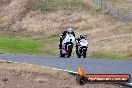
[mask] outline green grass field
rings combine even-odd
[[[0,36],[0,52],[3,53],[12,53],[27,54],[42,55],[57,55],[58,51],[57,52],[58,47],[55,48],[57,49],[53,49],[53,48],[56,44],[57,46],[58,40],[57,36],[52,37],[48,37],[47,39],[38,40],[34,40],[18,37]]]

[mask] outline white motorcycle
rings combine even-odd
[[[78,58],[81,58],[82,55],[84,59],[85,57],[86,59],[86,54],[88,46],[88,41],[84,39],[82,39],[78,42],[79,41],[76,41],[77,45],[76,52]]]
[[[75,37],[71,34],[67,34],[63,41],[62,42],[62,49],[60,49],[60,57],[65,57],[67,54],[68,59],[70,57],[72,52],[73,46],[75,42]],[[60,35],[60,37],[61,37],[61,36]]]

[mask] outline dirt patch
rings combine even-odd
[[[16,64],[9,63],[3,62],[0,61],[0,88],[96,88],[94,87],[103,88],[120,88],[122,87],[118,85],[108,84],[87,84],[83,86],[78,85],[76,82],[76,77],[67,73],[62,71],[58,71],[45,68],[41,68],[37,66],[26,65]]]

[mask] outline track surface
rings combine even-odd
[[[54,68],[66,70],[70,71],[77,72],[77,68],[80,66],[82,66],[86,71],[88,73],[94,74],[94,73],[98,74],[102,73],[101,74],[113,73],[111,74],[130,74],[132,77],[132,61],[128,61],[114,60],[109,60],[95,59],[91,59],[89,58],[85,59],[69,58],[50,57],[40,56],[21,55],[4,54],[0,54],[0,59],[10,61],[24,63],[32,64],[37,65],[49,67]]]

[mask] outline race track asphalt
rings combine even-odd
[[[132,77],[132,61],[115,60],[98,59],[87,58],[85,59],[79,58],[81,59],[77,58],[65,58],[53,57],[39,56],[25,55],[21,55],[5,54],[0,54],[0,59],[3,60],[16,62],[32,64],[36,65],[49,67],[51,68],[62,69],[66,71],[78,72],[77,71],[78,67],[80,66],[84,68],[88,74],[130,74]]]

